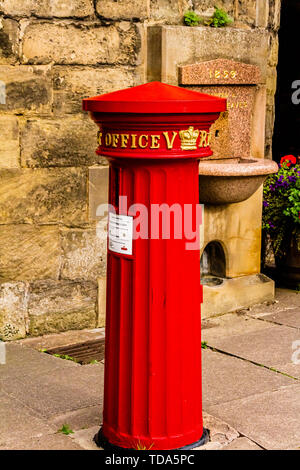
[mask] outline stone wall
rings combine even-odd
[[[95,221],[90,206],[94,204],[89,196],[95,188],[88,185],[89,175],[94,168],[93,181],[106,181],[107,169],[105,161],[95,154],[97,128],[81,110],[81,98],[140,84],[146,81],[147,27],[157,24],[182,24],[183,12],[192,8],[204,15],[209,15],[216,0],[118,0],[0,0],[0,335],[0,339],[10,340],[23,337],[27,334],[35,335],[69,329],[101,326],[103,322],[103,305],[98,298],[103,299],[103,279],[105,275],[105,260],[106,243],[96,238]],[[277,31],[279,24],[280,0],[218,0],[218,4],[228,10],[235,20],[233,28],[251,31],[263,29],[269,37],[269,49],[266,55],[268,98],[266,149],[270,157],[274,114],[274,94],[276,86],[277,42]],[[102,190],[99,201],[106,196]]]

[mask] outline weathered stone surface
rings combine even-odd
[[[157,22],[171,24],[183,24],[183,16],[186,11],[191,9],[191,2],[188,0],[180,0],[175,2],[172,0],[150,0],[150,14],[151,18]]]
[[[23,225],[13,225],[1,226],[0,235],[0,282],[14,280],[26,280],[50,278],[54,279],[58,278],[60,263],[60,245],[58,228],[53,226],[33,226],[25,224]]]
[[[277,85],[277,74],[276,67],[269,67],[266,81],[267,93],[267,104],[271,106],[273,105],[274,101],[274,96],[276,91]]]
[[[269,1],[267,0],[245,0],[241,1],[235,0],[221,0],[216,3],[215,0],[193,0],[193,4],[196,11],[199,15],[205,18],[208,18],[212,16],[214,12],[214,6],[216,5],[226,11],[231,18],[235,20],[234,26],[245,29],[251,29],[249,28],[255,26],[264,27],[267,15],[266,11]],[[259,2],[257,7],[257,2]]]
[[[61,415],[53,417],[50,421],[57,429],[60,429],[63,424],[68,423],[72,430],[77,430],[89,428],[95,426],[99,427],[102,419],[101,412],[99,405],[89,407],[61,414]]]
[[[0,392],[1,407],[0,416],[0,445],[3,446],[15,439],[20,439],[20,436],[39,436],[55,432],[54,428],[50,427],[44,420],[36,417],[36,413],[33,412],[13,398],[8,396],[9,395]]]
[[[270,450],[299,449],[300,433],[299,424],[300,402],[299,398],[300,394],[300,384],[294,384],[280,389],[259,394],[240,399],[233,399],[229,402],[210,407],[208,412],[213,415],[230,422],[230,424],[242,434],[266,449]]]
[[[1,115],[0,118],[0,168],[17,168],[20,166],[20,162],[19,131],[18,119],[14,116]]]
[[[204,285],[204,302],[201,310],[203,318],[207,318],[221,314],[232,312],[260,303],[267,301],[272,301],[274,298],[275,285],[274,281],[262,275],[258,274],[257,275],[243,276],[237,277],[230,279],[224,279],[221,285],[213,286]],[[234,257],[233,251],[230,257]]]
[[[256,0],[256,26],[260,27],[265,28],[268,26],[269,12],[269,0]]]
[[[299,340],[299,333],[297,329],[284,326],[274,325],[270,324],[270,328],[256,331],[250,333],[215,339],[212,345],[217,348],[230,354],[233,354],[243,358],[275,369],[293,376],[300,379],[300,369],[299,364],[296,364],[297,356],[293,347],[293,343]]]
[[[193,87],[193,90],[210,94],[216,96],[220,96],[227,99],[227,112],[221,114],[221,116],[212,127],[211,130],[213,137],[211,146],[214,153],[213,158],[229,158],[242,156],[246,158],[251,156],[251,148],[252,138],[256,137],[253,131],[253,121],[256,117],[253,112],[256,95],[256,88],[252,86],[247,86],[203,86]],[[261,110],[264,116],[265,107]]]
[[[89,450],[100,451],[104,449],[98,447],[94,441],[94,437],[99,431],[99,425],[100,421],[99,420],[98,425],[91,427],[87,429],[82,429],[77,431],[73,434],[72,435],[71,439],[76,442],[76,444],[86,450]],[[102,414],[101,416],[101,421],[102,419]]]
[[[219,446],[227,445],[237,439],[239,435],[239,433],[229,425],[226,423],[221,421],[213,416],[209,415],[210,414],[203,412],[203,424],[205,428],[209,430],[210,434],[210,443],[217,443],[221,445]],[[201,447],[198,449],[201,450]]]
[[[81,329],[95,326],[96,318],[97,288],[96,283],[88,282],[60,281],[37,281],[30,284],[28,296],[29,333],[34,336],[72,329]]]
[[[225,59],[218,59],[210,61],[179,66],[179,83],[186,85],[196,85],[192,89],[201,92],[221,97],[227,99],[227,112],[223,113],[211,129],[212,137],[211,147],[213,152],[212,158],[229,158],[242,156],[246,157],[255,156],[259,158],[264,157],[265,143],[264,135],[266,100],[266,92],[263,86],[253,86],[262,83],[261,73],[258,66]]]
[[[12,383],[14,378],[21,379],[27,376],[33,381],[34,377],[39,376],[43,374],[54,373],[59,369],[79,368],[81,366],[73,361],[63,361],[56,357],[28,347],[24,347],[17,343],[19,341],[13,341],[5,344],[6,348],[6,364],[1,365],[1,371],[0,382],[1,390],[8,392],[5,387],[8,379],[11,379]]]
[[[22,128],[21,135],[21,166],[26,167],[63,167],[68,166],[75,167],[91,165],[102,161],[101,157],[95,154],[95,150],[97,146],[97,130],[95,125],[91,119],[84,115],[78,116],[68,116],[61,119],[33,119],[27,120]]]
[[[0,100],[0,111],[12,111],[16,113],[33,112],[45,113],[51,111],[52,94],[51,81],[49,70],[45,67],[11,66],[0,66],[0,82],[2,82],[2,97]]]
[[[89,216],[90,220],[99,220],[101,216],[98,211],[98,217],[97,214],[97,209],[100,205],[108,203],[108,196],[109,174],[109,167],[104,167],[95,166],[89,169]]]
[[[300,310],[300,296],[298,292],[283,288],[276,288],[276,296],[274,302],[268,302],[262,305],[258,305],[254,307],[249,310],[248,314],[256,318],[259,318],[271,314],[276,314],[277,312],[288,311],[296,309]]]
[[[226,277],[235,277],[255,274],[260,272],[260,260],[261,226],[262,188],[260,189],[250,198],[243,202],[229,205],[211,206],[204,208],[204,246],[215,240],[221,240],[224,250],[227,255],[226,264]],[[239,222],[243,219],[243,223]]]
[[[63,451],[68,450],[72,451],[77,450],[84,450],[80,446],[75,443],[69,436],[64,435],[61,433],[56,433],[54,434],[50,434],[39,437],[25,439],[21,441],[18,435],[15,439],[8,442],[2,445],[0,443],[0,450],[20,450],[24,451],[29,450],[40,450],[38,451],[47,450],[59,450]]]
[[[96,10],[99,15],[105,18],[114,19],[129,19],[134,18],[143,19],[149,17],[149,0],[140,0],[137,2],[133,0],[124,0],[116,2],[113,0],[96,0]]]
[[[214,7],[216,4],[215,0],[193,0],[193,4],[196,11],[201,17],[206,17],[204,18],[210,17],[213,15],[214,11]],[[217,4],[219,8],[220,8],[224,9],[227,13],[233,17],[234,11],[235,13],[234,4],[234,0],[219,0]]]
[[[178,65],[213,60],[217,58],[222,58],[260,66],[263,81],[266,76],[267,67],[266,58],[269,53],[269,35],[267,31],[260,29],[248,31],[227,27],[222,29],[206,27],[166,26],[159,27],[155,26],[156,32],[155,42],[152,46],[148,41],[148,76],[152,79],[161,79],[163,82],[176,85],[178,84]],[[161,63],[161,77],[155,76],[157,61]],[[151,48],[157,48],[160,43],[161,55],[151,53]]]
[[[121,67],[110,67],[96,68],[72,66],[74,67],[56,66],[53,68],[54,104],[54,112],[59,113],[82,113],[82,99],[85,98],[110,92],[140,84],[139,78],[136,74],[136,71],[129,68]]]
[[[202,321],[202,335],[203,341],[205,341],[209,344],[213,344],[214,339],[236,335],[238,335],[246,331],[249,332],[271,328],[269,322],[262,321],[255,319],[249,318],[247,315],[250,309],[239,311],[240,312],[245,312],[245,314],[235,312],[231,314],[227,314],[205,320]]]
[[[83,223],[87,222],[87,172],[81,168],[55,168],[51,169],[40,169],[0,170],[0,223],[16,223],[45,222],[43,223],[63,222],[68,224],[75,223]]]
[[[28,408],[32,411],[43,417],[48,419],[61,413],[97,405],[101,405],[103,400],[101,395],[101,391],[103,386],[103,365],[99,364],[90,365],[67,368],[63,366],[59,369],[52,372],[42,373],[32,376],[25,376],[19,379],[9,380],[5,380],[5,392],[9,393],[13,393],[14,398],[21,402],[24,408]],[[67,362],[62,359],[56,359],[61,362]],[[54,428],[54,433],[58,430]],[[51,428],[53,431],[53,424]]]
[[[70,1],[54,0],[10,0],[0,0],[0,11],[7,15],[20,16],[22,17],[34,15],[39,17],[78,17],[83,18],[93,14],[94,13],[92,0],[74,0]]]
[[[268,62],[270,67],[277,67],[278,58],[278,54],[279,44],[278,36],[272,36],[270,39],[270,46]]]
[[[26,292],[27,288],[25,283],[21,282],[14,283],[0,283],[0,340],[14,340],[25,337],[26,329],[25,325],[26,319]]]
[[[47,23],[35,23],[29,24],[24,33],[23,44],[23,59],[25,63],[40,64],[44,64],[52,62],[60,64],[81,64],[85,65],[92,64],[135,64],[138,50],[140,45],[140,40],[138,30],[134,24],[128,23],[128,28],[124,29],[124,25],[120,24],[106,26],[102,26],[98,23],[89,25],[55,24],[49,22]]]
[[[106,314],[106,279],[107,278],[103,277],[98,279],[98,308],[97,327],[103,327],[105,326]]]
[[[266,127],[265,156],[271,158],[271,152],[274,117],[274,95],[276,88],[276,72],[275,68],[270,69],[268,62],[277,64],[277,54],[276,39],[272,40],[272,36],[266,29],[260,28],[245,30],[236,28],[236,23],[233,27],[220,28],[200,27],[191,28],[180,26],[148,26],[148,43],[147,50],[148,58],[147,77],[148,81],[157,80],[176,85],[178,84],[178,65],[190,64],[222,58],[258,66],[261,72],[262,80],[266,81],[268,75],[268,95],[267,100],[268,108]],[[264,140],[264,122],[255,128],[260,128],[260,141]],[[258,100],[257,109],[264,107],[263,100]]]
[[[263,320],[266,322],[272,322],[300,329],[300,309],[298,306],[298,308],[279,311],[268,315],[263,315]]]
[[[103,340],[105,337],[105,333],[104,328],[94,328],[92,329],[74,330],[70,330],[65,332],[61,332],[48,334],[37,337],[28,337],[14,342],[15,345],[21,345],[25,347],[30,350],[34,349],[38,351],[42,349],[48,349],[53,348],[64,347],[78,343],[97,340]],[[46,357],[55,357],[50,355]],[[72,364],[77,364],[75,363],[71,361]]]
[[[218,414],[211,413],[212,406],[218,404],[223,406],[227,403],[247,397],[256,396],[271,390],[276,390],[284,386],[292,385],[296,382],[292,379],[252,364],[246,361],[206,349],[202,350],[203,366],[203,410],[226,421],[236,429],[239,430],[231,420],[226,419]],[[263,334],[267,335],[266,329]]]
[[[249,451],[254,450],[254,451],[263,450],[262,448],[252,441],[245,437],[239,437],[239,438],[235,440],[223,447],[222,446],[222,450],[234,451],[235,450],[245,450]]]
[[[266,122],[265,133],[266,131],[265,138],[265,147],[266,149],[265,154],[265,158],[269,158],[272,159],[272,149],[273,133],[275,118],[275,110],[274,105],[273,107],[274,101],[272,97],[271,100],[273,104],[271,105],[267,105],[266,110]]]
[[[62,259],[61,278],[66,279],[80,279],[91,280],[96,282],[98,277],[105,274],[106,266],[106,252],[107,242],[106,237],[102,239],[98,238],[96,228],[87,230],[73,229],[65,229],[61,231],[63,256]]]
[[[278,30],[280,25],[281,11],[281,1],[283,0],[274,0],[270,2],[269,3],[269,26],[276,31]]]
[[[210,61],[179,66],[179,84],[188,85],[252,85],[261,83],[261,73],[259,67],[253,65],[226,59],[216,59]]]
[[[257,0],[243,0],[242,2],[238,2],[237,11],[237,23],[238,25],[243,24],[247,24],[250,26],[254,26],[256,23],[257,12],[256,8]],[[266,3],[268,3],[268,1],[266,0],[262,0]]]
[[[19,38],[18,25],[17,21],[9,19],[0,18],[0,63],[14,63],[17,61],[19,44],[18,45]],[[1,3],[0,6],[1,9]]]

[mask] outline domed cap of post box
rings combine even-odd
[[[188,113],[192,114],[213,113],[226,111],[226,99],[220,98],[179,87],[165,84],[160,82],[151,82],[149,83],[117,91],[83,100],[83,110],[99,113],[117,113],[164,114],[177,113],[175,114]]]

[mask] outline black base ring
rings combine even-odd
[[[102,432],[102,428],[101,427],[99,431],[94,437],[94,442],[98,445],[96,446],[100,447],[105,450],[111,451],[117,453],[129,451],[133,450],[137,450],[136,449],[132,449],[120,447],[112,444],[105,438]],[[203,433],[201,439],[193,443],[183,447],[175,449],[169,449],[170,451],[177,450],[191,450],[206,444],[209,440],[209,430],[205,428],[203,428]]]

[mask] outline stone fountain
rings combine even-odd
[[[278,168],[276,162],[264,158],[264,141],[266,94],[259,66],[225,59],[217,59],[203,62],[179,66],[179,84],[202,92],[224,97],[228,99],[228,109],[220,118],[211,129],[213,156],[199,162],[199,201],[204,204],[204,225],[202,229],[202,282],[204,286],[204,297],[203,316],[209,316],[244,308],[274,298],[274,282],[260,273],[262,198],[262,186],[267,175],[276,172]]]

